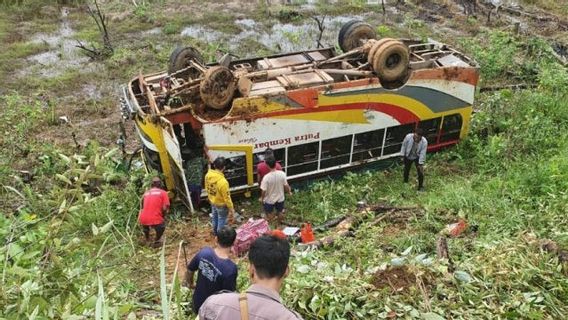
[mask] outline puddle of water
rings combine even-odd
[[[183,29],[181,33],[182,36],[186,36],[199,39],[208,42],[213,42],[218,41],[225,35],[222,32],[214,30],[210,28],[199,26],[190,26]]]
[[[181,35],[200,39],[206,42],[222,42],[227,44],[231,51],[239,51],[244,40],[254,40],[274,52],[286,52],[297,51],[316,48],[317,44],[316,40],[319,34],[318,28],[314,20],[308,20],[302,24],[293,24],[276,22],[267,30],[263,25],[251,19],[239,19],[234,22],[243,29],[241,32],[235,35],[227,34],[207,27],[199,26],[190,26],[183,29]],[[337,35],[342,25],[351,20],[356,19],[362,20],[362,16],[337,16],[335,17],[326,17],[324,24],[325,29],[322,35],[321,43],[325,46],[335,46],[337,39]],[[249,56],[255,53],[248,53]]]
[[[141,32],[145,35],[157,35],[162,34],[162,29],[160,27],[157,27]]]
[[[102,94],[97,85],[91,84],[87,84],[82,87],[82,92],[89,98],[93,100],[99,100],[102,98]]]
[[[23,76],[32,75],[38,75],[49,78],[58,76],[62,74],[68,69],[76,69],[83,66],[89,61],[89,58],[83,55],[80,49],[76,47],[77,41],[71,38],[76,33],[71,27],[68,18],[69,12],[67,8],[63,8],[61,12],[61,20],[59,28],[57,32],[53,34],[38,33],[31,38],[31,43],[44,43],[48,45],[50,49],[49,51],[34,55],[27,58],[30,63],[28,67],[21,70],[19,74]]]

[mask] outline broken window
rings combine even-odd
[[[461,114],[453,114],[444,117],[443,121],[441,134],[440,138],[440,142],[446,142],[455,140],[459,140],[463,121]]]
[[[407,124],[394,127],[387,128],[383,155],[395,154],[400,152],[403,139],[408,133],[412,133],[415,127],[415,123],[411,123]]]
[[[318,168],[318,164],[319,142],[315,142],[291,147],[288,148],[288,157],[287,172],[288,176],[292,176],[312,171],[316,171]]]
[[[441,122],[442,118],[440,117],[438,118],[431,119],[427,120],[421,121],[420,120],[419,127],[423,129],[424,135],[424,136],[427,140],[429,145],[437,143],[437,139]]]
[[[356,134],[355,136],[352,161],[354,162],[382,156],[381,155],[382,147],[385,129],[378,130]]]
[[[350,154],[351,150],[351,145],[352,135],[342,137],[330,139],[322,141],[321,154],[321,161],[320,168],[323,169],[341,165],[349,163]]]
[[[247,184],[246,163],[246,159],[244,155],[240,156],[232,157],[226,159],[225,165],[225,169],[224,174],[229,183],[230,186],[234,186],[245,185]]]

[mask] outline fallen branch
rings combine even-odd
[[[436,247],[437,257],[440,259],[447,259],[448,261],[449,268],[447,269],[451,272],[453,272],[453,263],[449,254],[449,251],[447,242],[447,238],[444,236],[439,236],[436,242]]]
[[[325,222],[321,225],[314,228],[313,230],[316,231],[323,231],[330,228],[334,227],[337,225],[347,217],[344,215],[341,216],[330,220],[329,220]]]

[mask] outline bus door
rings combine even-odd
[[[193,214],[194,210],[191,200],[190,194],[184,172],[180,146],[177,138],[174,132],[173,127],[170,121],[163,117],[160,117],[162,131],[162,135],[166,153],[167,155],[167,159],[162,159],[162,165],[165,161],[169,166],[170,172],[169,174],[164,170],[167,185],[169,190],[175,190],[176,194],[179,198],[190,210]]]

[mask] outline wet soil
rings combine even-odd
[[[392,267],[390,266],[385,270],[380,270],[376,272],[373,276],[371,280],[371,284],[375,286],[375,288],[380,289],[390,289],[394,292],[398,292],[407,290],[410,288],[415,286],[417,280],[415,274],[410,271],[407,266],[396,266]]]

